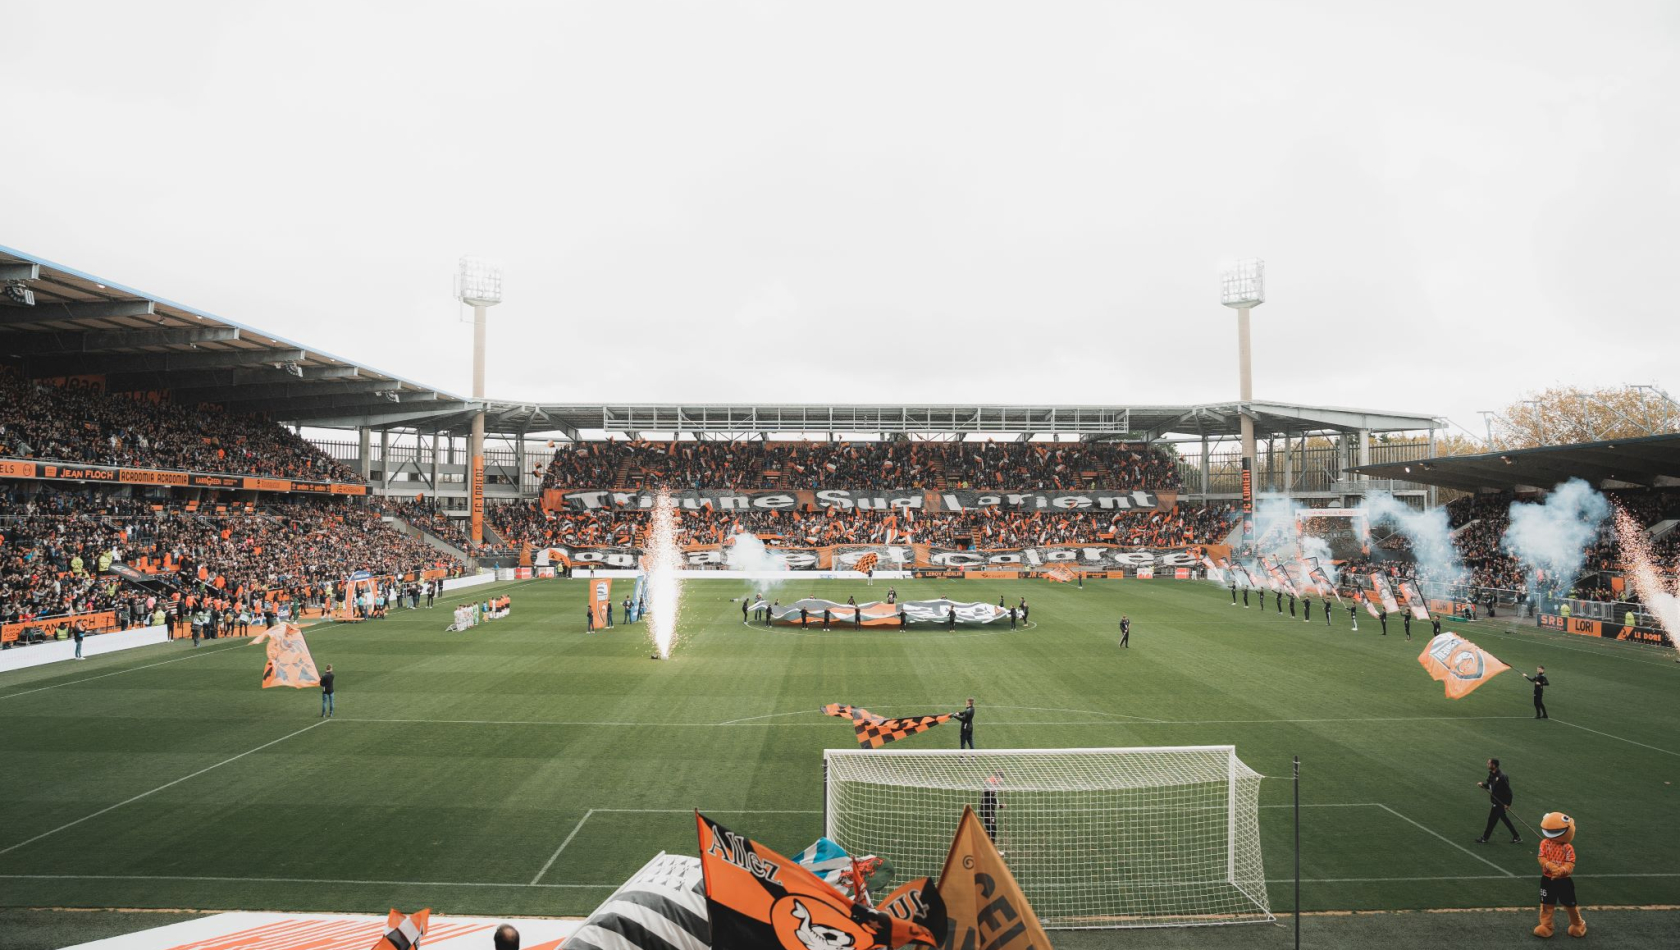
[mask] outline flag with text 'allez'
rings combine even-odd
[[[966,805],[937,885],[949,931],[947,948],[983,948],[987,950],[1050,950],[1050,941],[1015,879],[973,809]]]
[[[713,947],[734,950],[887,950],[912,945],[938,947],[944,936],[926,924],[900,918],[853,901],[821,881],[798,863],[696,812],[699,847]],[[930,885],[911,900],[895,892],[893,898],[909,905],[930,907],[924,919],[943,921],[943,911],[933,912],[939,905],[939,893]]]
[[[822,712],[826,715],[852,719],[860,748],[880,748],[886,744],[927,730],[952,718],[952,714],[939,714],[892,718],[878,716],[858,707],[835,703],[822,707]]]
[[[1432,638],[1418,659],[1433,679],[1444,682],[1446,696],[1453,699],[1462,698],[1509,667],[1478,646],[1452,632],[1444,632]]]
[[[254,636],[250,642],[254,644],[266,642],[267,656],[262,679],[262,688],[281,687],[305,688],[320,686],[321,679],[300,628],[292,623],[283,622],[267,628]]]

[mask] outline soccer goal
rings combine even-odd
[[[1209,925],[1271,921],[1258,829],[1258,794],[1262,776],[1239,760],[1234,746],[966,751],[825,750],[825,834],[854,855],[877,855],[890,864],[894,885],[924,875],[938,877],[965,804],[975,808],[1046,928],[1081,929]]]

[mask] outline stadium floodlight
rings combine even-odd
[[[1240,260],[1222,270],[1221,278],[1221,304],[1234,309],[1250,309],[1265,302],[1264,285],[1264,261],[1259,259]]]
[[[463,256],[459,261],[456,286],[456,296],[461,302],[476,308],[494,306],[502,301],[502,270],[499,265],[483,259],[471,256]]]
[[[965,750],[825,749],[825,835],[852,854],[874,854],[892,867],[890,886],[940,872],[964,805],[975,806],[1042,923],[1050,929],[1097,929],[1271,922],[1258,822],[1260,775],[1240,760],[1233,745],[1140,748]]]
[[[458,300],[474,308],[473,382],[472,395],[479,405],[473,416],[470,442],[470,540],[475,547],[483,543],[485,408],[484,404],[487,309],[502,302],[502,268],[495,263],[469,255],[460,258],[456,279],[456,295]]]

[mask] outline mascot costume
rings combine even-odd
[[[1544,816],[1541,823],[1543,838],[1539,847],[1538,861],[1542,869],[1540,922],[1533,932],[1537,937],[1548,938],[1554,934],[1553,918],[1557,905],[1562,904],[1570,920],[1567,932],[1573,937],[1583,937],[1588,929],[1578,908],[1573,878],[1576,856],[1572,844],[1576,831],[1576,824],[1570,816],[1560,812],[1552,812]]]

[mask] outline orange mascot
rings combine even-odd
[[[1560,812],[1552,812],[1544,816],[1541,823],[1543,838],[1539,847],[1538,861],[1542,869],[1540,922],[1533,932],[1537,937],[1548,938],[1554,934],[1553,918],[1557,905],[1562,904],[1570,920],[1567,932],[1573,937],[1583,937],[1587,931],[1587,926],[1578,908],[1573,876],[1577,856],[1572,845],[1577,826],[1570,816]]]

